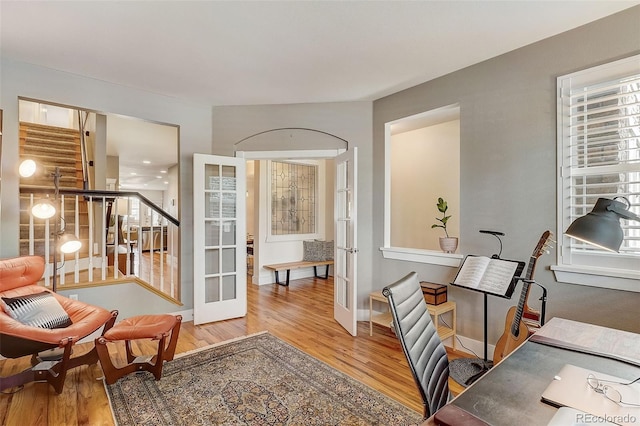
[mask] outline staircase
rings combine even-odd
[[[58,288],[85,286],[100,283],[135,282],[175,303],[180,303],[178,234],[180,222],[138,192],[94,190],[85,188],[83,181],[81,138],[80,131],[70,129],[20,122],[20,160],[29,158],[35,161],[39,169],[33,177],[20,179],[20,255],[34,254],[45,258],[47,265],[42,285],[49,287],[55,274]],[[54,219],[44,220],[36,218],[31,214],[31,206],[41,198],[48,196],[53,199],[55,192],[53,174],[58,167],[60,173],[58,203],[61,207],[65,232],[75,234],[83,244],[79,252],[65,256],[64,263],[58,255],[54,265],[53,258],[54,248],[52,235],[56,223]],[[124,235],[122,221],[114,222],[114,228],[120,231],[111,241],[105,224],[120,218],[112,208],[116,210],[118,201],[127,207],[135,198],[141,207],[151,211],[151,222],[159,225],[136,227],[135,233],[139,230],[138,244],[134,242],[133,233],[126,222],[128,232]],[[145,236],[161,236],[158,240],[145,245]]]
[[[19,179],[21,188],[33,190],[49,190],[52,198],[55,190],[52,174],[57,166],[61,174],[59,185],[59,189],[83,189],[82,160],[80,142],[80,134],[78,130],[50,126],[25,122],[20,122],[19,132],[20,154],[21,160],[29,158],[34,160],[38,165],[39,169],[33,177]],[[33,218],[33,229],[30,223],[31,218],[30,211],[31,203],[38,201],[29,195],[23,195],[21,191],[20,202],[20,255],[26,255],[30,253],[29,232],[33,232],[34,253],[45,253],[45,243],[46,221]],[[88,251],[88,213],[86,201],[80,199],[77,214],[75,205],[71,206],[67,203],[75,203],[75,199],[61,197],[64,222],[67,231],[76,235],[76,220],[79,224],[78,237],[83,243],[80,255],[86,255]],[[49,223],[50,231],[53,231],[53,223]],[[54,247],[50,247],[51,254]]]

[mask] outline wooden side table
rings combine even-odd
[[[431,305],[427,304],[428,311],[432,317],[434,324],[436,325],[438,334],[443,341],[446,339],[451,338],[452,345],[451,345],[454,350],[456,349],[456,303],[452,301],[448,301],[438,305]],[[449,326],[445,325],[439,318],[440,315],[451,312],[451,317]]]
[[[443,341],[451,337],[452,346],[455,351],[456,345],[456,303],[452,301],[448,301],[438,305],[431,305],[427,304],[427,308],[437,329],[438,334]],[[373,323],[387,327],[391,327],[392,316],[388,308],[388,302],[386,298],[380,290],[369,294],[370,315],[369,320],[370,324],[370,336],[373,336]],[[386,304],[388,309],[384,312],[374,311],[373,306],[375,302],[380,302]],[[440,320],[440,316],[448,313],[451,315],[449,327]]]
[[[370,311],[370,316],[369,320],[370,324],[370,336],[374,335],[373,334],[373,324],[376,324],[388,327],[390,327],[392,320],[392,315],[390,311],[389,311],[387,298],[383,295],[381,291],[371,292],[369,297]],[[373,310],[373,305],[374,301],[380,302],[386,304],[386,312],[377,312]]]

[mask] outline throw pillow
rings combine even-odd
[[[303,243],[303,261],[320,261],[324,260],[324,242],[316,240],[304,240]]]
[[[333,240],[331,241],[325,241],[323,244],[323,260],[334,260],[334,242]]]
[[[34,294],[10,298],[11,297],[2,297],[3,305],[4,309],[9,316],[26,325],[35,327],[52,329],[55,328],[65,328],[72,324],[72,322],[67,313],[53,295],[49,292],[43,291],[44,292]]]

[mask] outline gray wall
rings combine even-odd
[[[214,154],[234,156],[234,146],[239,150],[256,151],[308,149],[331,149],[344,146],[328,138],[316,138],[311,142],[304,139],[306,132],[291,132],[292,139],[273,143],[266,139],[264,149],[254,144],[236,143],[258,133],[281,128],[298,128],[311,129],[328,133],[348,141],[349,148],[358,146],[358,248],[360,249],[358,261],[358,306],[363,309],[371,288],[372,274],[371,260],[375,246],[372,240],[372,215],[371,211],[372,195],[372,114],[372,104],[368,102],[351,102],[343,103],[305,104],[215,107],[213,111],[214,132],[213,137]],[[245,148],[250,144],[250,149]]]
[[[555,84],[557,76],[629,56],[640,51],[640,6],[528,46],[384,98],[374,101],[373,133],[374,137],[374,188],[382,188],[384,176],[384,122],[458,102],[461,108],[461,226],[460,253],[492,255],[499,246],[495,238],[477,233],[481,229],[493,229],[505,232],[503,257],[528,261],[541,233],[547,229],[556,232],[556,109]],[[608,290],[555,282],[554,275],[547,267],[555,262],[555,249],[538,260],[535,278],[549,290],[547,319],[557,316],[636,332],[640,332],[638,312],[640,293]],[[423,280],[445,283],[452,281],[456,269],[386,260],[374,250],[373,265],[374,286],[379,287],[415,269]],[[482,341],[482,296],[477,293],[449,286],[450,297],[458,303],[458,333]],[[489,297],[489,342],[493,345],[504,329],[504,320],[507,309],[518,301],[519,285],[512,300]],[[374,246],[383,246],[383,197],[381,191],[374,191],[373,206]],[[535,300],[537,293],[532,293],[529,300]]]
[[[181,277],[183,309],[190,309],[193,305],[193,193],[192,153],[211,153],[212,126],[210,106],[190,103],[172,98],[80,76],[8,60],[2,58],[0,81],[0,108],[4,110],[4,128],[1,164],[2,182],[1,201],[2,205],[0,225],[0,257],[13,257],[19,253],[18,236],[19,213],[18,206],[19,182],[17,168],[19,158],[18,145],[18,96],[89,109],[99,112],[119,114],[157,122],[178,125],[180,142],[180,184],[181,256],[182,262]]]

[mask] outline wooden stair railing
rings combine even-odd
[[[81,285],[105,281],[122,280],[131,277],[148,284],[174,300],[180,300],[179,270],[179,221],[173,217],[142,195],[136,192],[102,191],[92,190],[59,190],[60,196],[67,200],[69,206],[80,205],[80,200],[84,200],[87,207],[87,213],[81,216],[80,211],[68,209],[65,213],[75,218],[76,228],[70,228],[67,224],[67,230],[77,233],[80,223],[87,223],[87,234],[86,255],[79,253],[65,256],[65,261],[58,264],[58,289],[63,289],[65,285]],[[146,227],[137,226],[138,234],[135,238],[127,219],[122,214],[119,221],[116,214],[114,220],[121,223],[120,227],[127,229],[110,236],[105,231],[105,223],[109,224],[106,207],[113,202],[113,212],[118,212],[118,203],[123,203],[128,206],[133,198],[137,198],[142,208],[147,207],[152,210],[151,223],[161,223]],[[42,245],[35,245],[31,239],[29,254],[41,255],[47,259],[47,246],[52,247],[52,235],[46,234]],[[34,235],[33,229],[38,221],[44,229],[52,229],[53,224],[32,217],[29,213],[24,213],[29,216],[28,235]],[[21,188],[21,194],[29,199],[37,199],[49,190]],[[49,284],[54,265],[49,264],[45,276],[45,286]],[[145,235],[153,237],[148,246],[143,244]],[[117,224],[112,230],[118,230]]]

